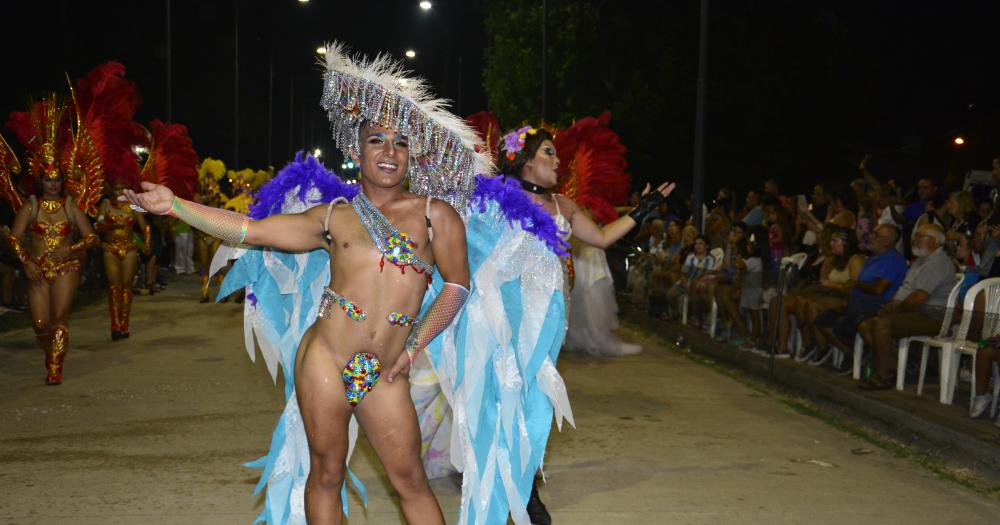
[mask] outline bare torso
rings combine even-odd
[[[384,259],[350,204],[335,204],[331,214],[329,229],[333,242],[331,246],[331,289],[356,304],[366,316],[365,320],[357,322],[335,305],[330,318],[319,318],[303,337],[296,363],[297,368],[314,352],[325,352],[337,363],[345,364],[355,353],[368,352],[375,354],[386,367],[392,364],[403,350],[410,328],[392,325],[386,320],[390,312],[399,312],[417,318],[429,277],[411,266],[400,268]],[[394,201],[384,206],[381,211],[398,230],[407,234],[416,246],[414,252],[419,257],[433,265],[434,261],[424,215],[425,198],[407,194],[405,198]],[[327,206],[323,205],[308,211],[324,220]]]

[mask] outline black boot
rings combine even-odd
[[[527,512],[530,520],[533,525],[551,525],[551,518],[544,504],[540,499],[537,487],[537,479],[533,483],[531,493],[527,505]]]

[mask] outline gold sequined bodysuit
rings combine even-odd
[[[78,272],[80,268],[80,262],[75,256],[61,262],[49,260],[49,253],[62,246],[68,246],[72,233],[72,226],[69,220],[68,213],[64,211],[67,219],[54,223],[39,221],[37,215],[31,224],[32,233],[43,240],[43,253],[39,256],[32,259],[41,268],[43,276],[50,285],[55,281],[58,276],[74,271]],[[40,208],[51,214],[63,208],[66,199],[60,201],[40,200]]]
[[[99,226],[102,231],[106,232],[103,242],[103,247],[104,251],[110,253],[123,260],[130,251],[136,251],[136,246],[132,232],[133,225],[136,221],[135,217],[130,213],[122,215],[113,214],[108,211]],[[126,206],[119,209],[128,210]]]

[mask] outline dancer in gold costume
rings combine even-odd
[[[110,319],[111,339],[115,341],[130,337],[129,323],[133,294],[133,285],[138,268],[139,259],[133,233],[134,227],[137,225],[143,239],[142,251],[148,255],[151,242],[151,229],[143,216],[126,205],[106,198],[100,205],[96,226],[102,237],[103,253],[103,264],[109,287],[108,294]],[[110,186],[111,195],[119,195],[126,186],[122,181],[115,181]]]

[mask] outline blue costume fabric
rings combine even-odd
[[[220,299],[241,288],[246,288],[247,298],[244,304],[245,342],[251,359],[255,359],[255,338],[273,380],[277,379],[277,365],[281,365],[285,387],[286,406],[273,432],[269,454],[246,466],[262,469],[262,474],[254,494],[266,488],[265,508],[254,523],[288,524],[305,524],[304,489],[309,470],[308,444],[295,394],[294,381],[295,356],[303,334],[316,319],[323,288],[330,282],[330,258],[326,248],[303,253],[292,253],[256,247],[221,247],[213,263],[213,271],[231,259],[236,259],[220,288]],[[359,188],[343,182],[314,158],[300,153],[276,177],[263,186],[256,196],[258,203],[251,207],[251,218],[260,219],[276,213],[298,213],[339,198],[352,199]],[[348,470],[349,475],[367,506],[367,495],[361,482]],[[350,432],[352,446],[357,435],[357,424],[352,417]],[[342,496],[345,514],[349,511],[345,484]]]
[[[513,179],[479,177],[470,208],[466,212],[468,251],[472,290],[461,316],[426,348],[442,392],[451,410],[451,423],[421,430],[426,444],[436,433],[449,432],[449,450],[435,450],[434,461],[447,457],[463,475],[460,524],[506,524],[509,515],[517,525],[530,524],[525,508],[536,471],[541,467],[553,417],[559,426],[564,418],[574,425],[565,386],[555,367],[566,329],[563,266],[558,256],[566,254],[567,246],[559,239],[554,220],[539,206],[530,201]],[[444,283],[437,274],[423,304],[428,305]],[[411,389],[427,389],[418,380]],[[426,405],[415,399],[419,413]],[[434,420],[420,415],[421,424]]]

